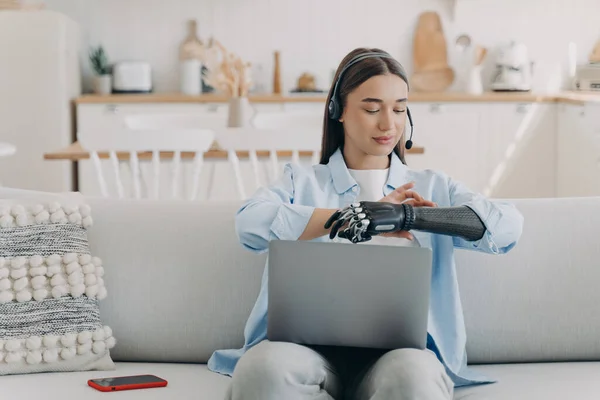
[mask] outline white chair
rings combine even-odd
[[[120,130],[98,132],[90,131],[79,131],[78,139],[84,149],[90,152],[90,156],[95,168],[101,193],[104,197],[108,197],[109,193],[99,154],[101,152],[108,152],[114,173],[117,194],[120,199],[126,196],[120,170],[119,157],[117,153],[122,152],[128,153],[134,194],[134,198],[142,198],[142,187],[141,172],[138,152],[151,152],[152,174],[152,198],[159,198],[160,190],[161,152],[173,152],[173,156],[170,180],[171,184],[171,198],[179,198],[178,184],[181,167],[182,152],[194,152],[192,182],[188,198],[193,201],[197,198],[199,185],[199,178],[204,162],[204,153],[209,150],[214,140],[215,135],[214,131],[208,130],[191,129],[167,130],[143,130],[124,129]],[[146,193],[146,197],[151,197]]]
[[[165,131],[173,129],[213,129],[217,132],[215,140],[218,147],[228,152],[228,160],[233,169],[238,193],[242,199],[246,198],[246,194],[237,151],[247,151],[252,168],[255,183],[258,188],[262,184],[257,151],[269,151],[269,155],[271,167],[268,175],[270,180],[276,179],[280,171],[279,161],[277,151],[291,151],[292,162],[300,162],[299,152],[304,151],[312,152],[312,164],[319,163],[323,119],[323,115],[317,112],[301,110],[302,111],[270,112],[258,111],[251,120],[252,127],[244,128],[227,128],[227,115],[196,113],[171,113],[137,114],[126,115],[124,119],[125,125],[132,129],[157,129]],[[208,188],[208,195],[212,191],[215,178],[215,163],[211,162],[210,177]]]
[[[229,161],[233,167],[238,193],[242,199],[247,199],[247,193],[244,186],[237,151],[247,151],[252,168],[256,187],[262,186],[259,168],[258,151],[268,151],[271,167],[270,179],[274,181],[279,175],[280,169],[278,151],[284,151],[291,150],[291,160],[295,163],[300,163],[300,152],[305,151],[312,153],[311,163],[316,165],[319,161],[321,142],[321,132],[293,129],[288,129],[284,131],[272,129],[240,128],[225,128],[217,131],[216,139],[222,149],[227,151]]]
[[[253,128],[264,131],[268,130],[270,131],[277,130],[281,135],[271,139],[278,141],[282,140],[287,143],[287,150],[292,150],[293,154],[292,157],[294,162],[298,162],[298,150],[313,151],[312,165],[319,163],[320,153],[321,137],[323,129],[323,114],[312,111],[287,111],[285,112],[264,112],[258,113],[252,121]],[[297,145],[302,147],[302,150],[291,145]],[[292,133],[295,137],[288,141]],[[276,158],[271,155],[273,163]],[[318,147],[312,146],[318,142]],[[283,134],[285,139],[280,139]],[[309,137],[308,141],[303,140]],[[277,165],[273,164],[274,168]]]
[[[127,128],[137,130],[162,130],[164,131],[174,129],[215,129],[225,127],[227,122],[227,116],[218,114],[194,113],[141,113],[139,114],[130,114],[123,117],[124,124]]]
[[[259,112],[251,121],[253,127],[259,129],[278,129],[284,131],[288,129],[323,132],[323,119],[324,117],[322,112],[310,111],[301,110],[301,111],[269,112]]]
[[[313,141],[318,141],[320,150],[321,136],[323,129],[323,114],[320,112],[302,110],[300,111],[272,112],[263,112],[258,114],[252,121],[253,127],[262,130],[277,130],[282,134],[287,135],[287,132],[293,132],[296,136],[298,133],[302,137],[311,137]],[[314,150],[313,155],[312,163],[316,165],[319,161],[320,153]],[[293,146],[291,150],[296,152],[293,156],[295,161],[298,161],[297,150]],[[305,142],[301,141],[298,145],[305,146]],[[318,135],[318,139],[313,136]],[[304,148],[301,150],[308,150]]]
[[[225,127],[227,123],[227,115],[222,113],[217,112],[211,113],[187,112],[169,113],[162,112],[158,113],[136,113],[123,116],[124,125],[130,129],[139,130],[161,130],[166,133],[171,130],[190,129],[219,129]],[[217,162],[213,161],[208,164],[209,181],[206,190],[206,198],[210,199],[215,179]],[[213,142],[211,148],[215,147]]]

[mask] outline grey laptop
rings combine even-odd
[[[426,345],[432,259],[432,251],[428,248],[297,241],[274,240],[270,242],[268,262],[268,302],[267,335],[269,340],[311,345],[344,346],[386,349],[409,348],[423,349]]]

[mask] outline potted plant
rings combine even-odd
[[[92,68],[95,74],[94,79],[94,92],[98,94],[110,94],[112,91],[111,69],[105,52],[102,46],[100,46],[91,49],[89,56]]]

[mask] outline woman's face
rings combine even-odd
[[[359,156],[386,156],[390,154],[402,138],[406,122],[406,113],[408,90],[407,85],[402,78],[393,74],[373,76],[364,82],[349,94],[340,121],[344,124],[345,138],[345,145],[344,152]]]

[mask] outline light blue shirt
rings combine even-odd
[[[494,381],[467,367],[466,346],[466,334],[455,266],[454,248],[470,249],[491,254],[504,254],[515,246],[521,235],[524,218],[513,205],[505,201],[492,201],[466,187],[440,171],[410,169],[392,152],[389,174],[384,191],[386,195],[398,187],[411,181],[415,183],[413,190],[440,207],[466,205],[477,213],[487,228],[484,235],[479,241],[467,241],[461,238],[415,231],[410,231],[422,247],[430,247],[433,252],[433,258],[427,348],[436,354],[457,387]],[[309,167],[287,164],[282,177],[268,187],[260,188],[255,195],[243,204],[236,216],[236,229],[242,245],[253,252],[260,253],[267,252],[270,240],[297,240],[303,232],[315,208],[339,209],[353,202],[360,192],[360,188],[349,172],[339,148],[331,157],[328,164]],[[244,332],[245,343],[242,349],[217,350],[208,361],[208,368],[215,372],[232,375],[237,362],[247,350],[266,339],[267,319],[267,268],[265,268],[258,298],[247,321]],[[324,236],[314,241],[330,241],[329,236]]]

